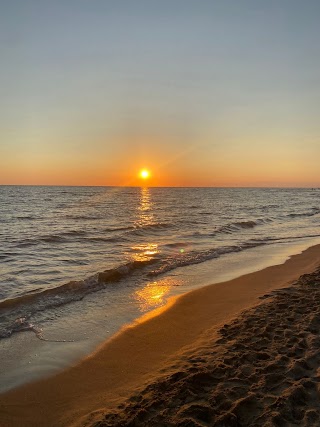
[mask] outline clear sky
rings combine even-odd
[[[198,186],[320,186],[320,2],[316,0],[77,0],[0,0],[0,184],[139,185],[138,172],[143,166],[152,170],[151,185]]]

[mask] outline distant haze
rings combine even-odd
[[[148,186],[320,186],[319,160],[320,156],[320,2],[315,0],[304,2],[296,0],[265,1],[255,0],[94,0],[90,1],[78,0],[10,0],[1,4],[0,25],[0,184],[107,185],[140,185],[139,170],[146,168],[152,171]]]

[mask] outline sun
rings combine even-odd
[[[145,180],[149,178],[150,178],[150,171],[146,169],[142,169],[139,173],[140,178],[141,178]]]

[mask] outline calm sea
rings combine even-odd
[[[70,343],[70,353],[77,347],[86,347],[86,342],[97,342],[148,310],[163,304],[174,289],[188,290],[187,277],[197,268],[217,265],[223,258],[225,266],[231,265],[239,254],[251,253],[259,248],[293,244],[306,239],[319,238],[320,208],[320,189],[158,188],[77,187],[1,186],[0,191],[0,337],[7,342],[27,331],[32,339],[48,343]]]

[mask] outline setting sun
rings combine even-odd
[[[148,179],[150,176],[150,172],[146,169],[142,169],[139,174],[140,178],[144,179]]]

